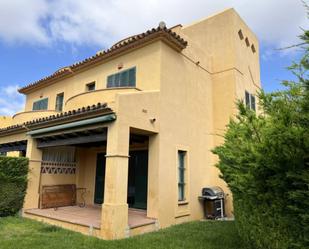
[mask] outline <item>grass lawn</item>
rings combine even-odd
[[[0,249],[63,249],[78,249],[82,248],[97,249],[102,249],[106,248],[111,249],[115,248],[120,249],[124,248],[129,249],[138,248],[149,249],[147,248],[160,249],[178,248],[195,249],[242,249],[241,243],[236,231],[234,222],[230,221],[218,221],[192,222],[175,226],[155,232],[126,239],[115,241],[105,241],[83,235],[63,229],[27,219],[15,217],[0,218]]]

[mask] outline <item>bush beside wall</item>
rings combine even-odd
[[[225,136],[225,143],[213,150],[220,158],[218,166],[222,173],[223,178],[229,186],[233,194],[235,216],[237,227],[241,237],[247,242],[247,248],[272,249],[309,248],[309,187],[309,80],[307,89],[300,85],[290,85],[288,90],[285,94],[281,93],[273,96],[261,93],[259,100],[265,110],[265,114],[258,116],[252,111],[245,108],[243,104],[239,102],[239,114],[236,121],[231,121]]]
[[[304,54],[299,63],[294,63],[289,69],[296,76],[294,81],[283,81],[284,90],[268,93],[261,91],[258,96],[261,114],[259,115],[245,107],[242,101],[238,103],[239,113],[235,120],[230,120],[223,145],[215,148],[214,153],[219,156],[218,166],[222,173],[222,178],[228,183],[233,195],[236,224],[241,237],[247,244],[247,248],[270,249],[290,249],[294,248],[301,249],[309,248],[309,72],[309,31],[304,30],[304,34],[300,36],[302,42],[300,47],[304,50]],[[309,15],[309,6],[307,8]]]
[[[28,158],[18,157],[0,157],[0,217],[14,215],[22,208],[27,185],[28,162]]]

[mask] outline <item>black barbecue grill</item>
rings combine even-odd
[[[213,186],[215,187],[207,187],[202,189],[202,195],[198,197],[200,201],[204,202],[203,203],[204,209],[204,214],[206,219],[215,219],[222,218],[225,216],[224,203],[225,194],[221,188],[217,186]]]

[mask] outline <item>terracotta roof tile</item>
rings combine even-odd
[[[70,66],[61,69],[57,71],[53,74],[32,83],[17,90],[21,93],[26,93],[32,89],[38,86],[56,81],[56,80],[73,74],[79,70],[92,64],[103,60],[109,57],[131,48],[134,48],[136,45],[153,40],[157,38],[161,38],[165,40],[169,43],[174,47],[180,51],[187,46],[187,42],[176,33],[169,29],[165,27],[154,28],[143,33],[129,37],[115,44],[110,48],[104,51],[100,51],[94,55],[79,62],[75,63]]]
[[[31,129],[37,126],[45,125],[46,124],[51,125],[56,122],[69,120],[72,118],[79,118],[87,115],[88,116],[91,114],[100,114],[113,113],[112,109],[108,107],[106,103],[97,103],[99,104],[84,107],[65,112],[60,113],[56,115],[51,115],[47,117],[38,118],[30,121],[24,122],[23,124],[19,124],[0,129],[0,135],[6,135],[6,133],[10,133],[12,132]]]

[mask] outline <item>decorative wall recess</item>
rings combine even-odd
[[[240,39],[243,40],[244,38],[242,31],[243,30],[239,30],[238,33]]]
[[[60,163],[54,162],[42,161],[41,166],[41,173],[44,174],[75,174],[76,172],[76,163]]]
[[[248,37],[247,39],[246,37],[245,42],[248,48],[250,45],[250,43]]]
[[[251,48],[252,53],[256,53],[256,49],[254,45],[255,44],[251,44],[251,45],[250,47],[250,42],[248,37],[247,37],[244,39],[244,35],[241,29],[238,31],[238,35],[240,40],[244,40],[245,42],[246,46]]]

